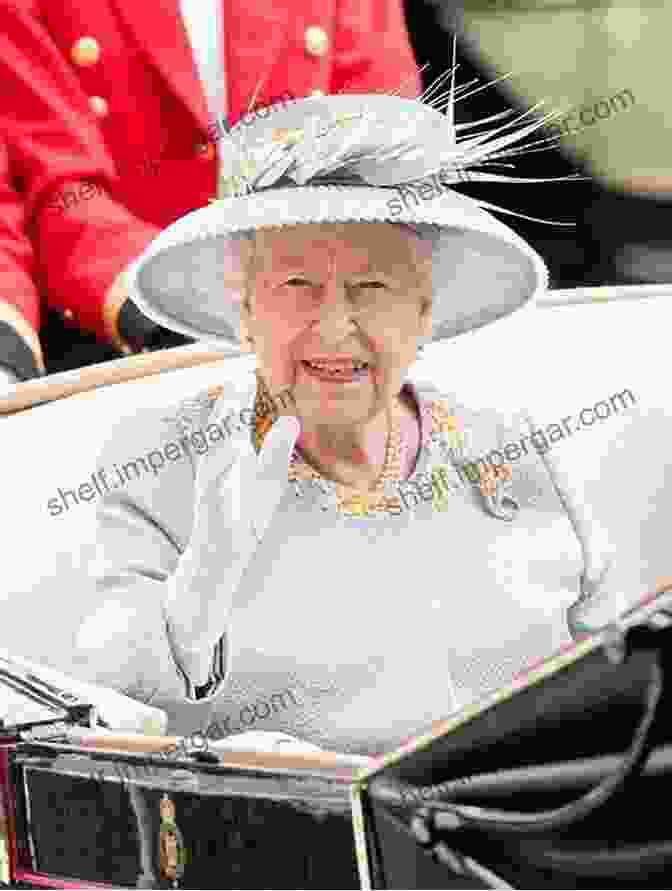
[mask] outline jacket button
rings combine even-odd
[[[100,57],[100,47],[97,41],[92,37],[86,36],[77,40],[73,45],[71,49],[71,56],[72,60],[76,65],[86,67],[95,65],[98,61]]]
[[[195,155],[199,160],[208,162],[213,160],[216,156],[216,149],[214,143],[207,141],[209,142],[199,144],[195,146]]]
[[[99,117],[105,117],[108,113],[108,103],[103,97],[97,96],[91,96],[89,99],[89,105],[94,114]]]
[[[63,314],[64,318],[69,321],[73,319],[74,315],[73,311],[70,309],[64,309]]]
[[[311,26],[306,29],[304,36],[306,52],[311,55],[321,57],[327,53],[329,46],[329,39],[327,34],[324,29],[318,26]]]

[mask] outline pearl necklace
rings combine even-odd
[[[387,495],[388,483],[398,483],[402,476],[402,456],[407,446],[401,434],[401,410],[396,400],[390,413],[390,423],[383,466],[373,488],[366,490],[356,486],[339,483],[326,479],[301,456],[296,449],[291,456],[288,475],[291,482],[299,486],[304,481],[318,486],[324,494],[335,496],[335,505],[340,512],[354,516],[366,515],[372,512],[400,510],[401,503],[399,495]],[[254,406],[255,414],[255,446],[258,453],[268,431],[273,425],[275,412],[267,410],[273,402],[262,379],[258,375],[258,388]]]
[[[399,495],[388,495],[386,483],[398,483],[402,476],[402,455],[406,448],[406,444],[401,434],[401,411],[396,401],[390,413],[390,421],[384,461],[381,471],[373,487],[369,489],[363,489],[358,486],[332,482],[331,487],[335,494],[336,506],[339,512],[355,516],[362,516],[374,512],[399,510],[401,503]],[[292,482],[311,481],[319,485],[325,482],[324,477],[304,459],[295,453],[290,461],[289,478]]]

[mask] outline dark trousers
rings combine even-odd
[[[76,328],[67,325],[59,313],[49,310],[40,332],[40,336],[47,373],[52,374],[121,358],[122,354],[110,345],[99,341],[93,334],[83,332]],[[180,334],[157,328],[158,336],[155,336],[149,348],[153,351],[180,346],[194,341]]]
[[[118,358],[120,354],[112,346],[102,343],[96,339],[95,335],[83,333],[77,328],[68,326],[57,312],[49,310],[45,322],[40,331],[40,337],[47,373],[52,374]]]

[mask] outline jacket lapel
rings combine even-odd
[[[173,93],[177,95],[192,113],[203,130],[208,128],[209,116],[206,98],[201,84],[189,39],[179,9],[178,0],[154,0],[150,5],[137,0],[112,0],[119,16],[123,21],[154,66],[162,76]]]
[[[224,0],[224,41],[226,56],[226,74],[229,103],[229,116],[234,122],[246,112],[256,94],[256,103],[261,104],[268,102],[273,93],[287,88],[291,79],[291,59],[296,53],[296,47],[292,44],[294,22],[290,21],[290,12],[287,0],[278,0],[272,3],[239,3],[235,5],[229,0]]]

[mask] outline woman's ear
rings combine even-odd
[[[241,351],[246,352],[250,352],[252,348],[251,344],[249,331],[250,315],[249,303],[247,297],[240,305],[239,338]]]
[[[252,288],[254,253],[254,243],[252,239],[246,239],[239,242],[240,256],[240,264],[244,281],[241,287],[243,298],[240,304],[239,315],[239,332],[241,348],[244,351],[252,351],[252,342],[250,338],[250,330],[252,318]]]
[[[422,305],[420,317],[420,335],[426,338],[431,338],[433,325],[432,308],[432,301],[428,299]]]

